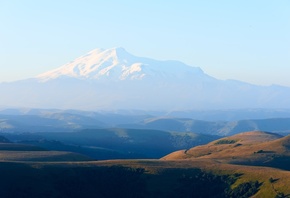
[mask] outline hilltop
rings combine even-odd
[[[290,161],[290,136],[285,137],[272,133],[257,131],[252,132],[247,132],[224,138],[216,140],[205,145],[197,146],[187,150],[182,150],[174,152],[162,158],[164,160],[169,160],[188,159],[192,160],[199,159],[212,159],[218,161],[222,163],[237,164],[245,165],[266,166],[275,167],[290,170],[286,162]]]

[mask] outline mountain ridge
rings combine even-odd
[[[270,118],[250,119],[225,121],[215,120],[211,121],[198,119],[149,114],[151,112],[129,112],[125,111],[121,112],[106,112],[102,111],[98,112],[91,112],[71,110],[60,110],[30,109],[11,109],[1,110],[0,108],[0,132],[12,133],[27,132],[60,132],[58,131],[71,132],[78,131],[84,129],[114,128],[131,129],[135,129],[158,130],[174,132],[193,132],[203,134],[227,136],[246,131],[259,130],[272,132],[282,134],[290,134],[290,128],[289,123],[290,121],[290,112],[282,117]],[[219,116],[220,120],[223,116]],[[265,114],[264,110],[262,113]]]

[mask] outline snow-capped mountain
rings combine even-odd
[[[204,73],[200,68],[190,66],[178,61],[161,61],[135,56],[127,52],[122,48],[114,48],[112,49],[96,49],[81,57],[54,70],[41,74],[34,78],[10,83],[4,83],[0,84],[0,107],[56,108],[63,109],[80,109],[84,110],[117,109],[165,110],[169,111],[174,110],[217,109],[267,108],[290,108],[290,88],[279,86],[258,86],[234,80],[218,80]]]
[[[205,75],[200,68],[188,66],[178,61],[159,61],[147,58],[139,57],[130,54],[122,48],[113,48],[111,49],[97,49],[93,50],[87,54],[78,58],[73,61],[62,66],[54,70],[39,75],[37,78],[44,81],[55,79],[61,77],[71,77],[81,79],[94,79],[98,80],[103,79],[116,81],[123,80],[141,80],[149,78],[164,78],[168,80],[169,78],[180,79],[191,78],[197,75]]]

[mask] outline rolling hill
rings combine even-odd
[[[223,163],[238,164],[243,165],[266,166],[279,168],[287,170],[290,170],[289,166],[290,158],[290,136],[283,137],[279,135],[271,133],[258,131],[253,132],[247,132],[224,138],[214,141],[205,145],[197,146],[187,150],[182,150],[174,152],[162,158],[164,160],[189,159],[211,159],[219,161]]]
[[[166,130],[168,131],[193,132],[205,134],[219,135],[224,136],[232,135],[246,131],[259,130],[266,131],[270,131],[275,133],[288,134],[290,131],[290,118],[280,118],[258,119],[247,120],[227,121],[209,121],[197,120],[186,118],[162,117],[150,117],[152,118],[147,118],[138,123],[130,124],[126,124],[118,125],[118,127],[130,128],[151,129]]]

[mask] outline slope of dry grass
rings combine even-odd
[[[162,160],[189,159],[201,158],[206,159],[212,159],[217,160],[221,162],[228,163],[240,164],[272,166],[275,167],[283,168],[279,162],[290,161],[290,136],[282,137],[278,135],[270,133],[257,131],[253,132],[247,132],[217,140],[205,145],[199,146],[194,147],[188,150],[183,150],[174,152],[162,158]],[[290,168],[284,167],[288,170]]]

